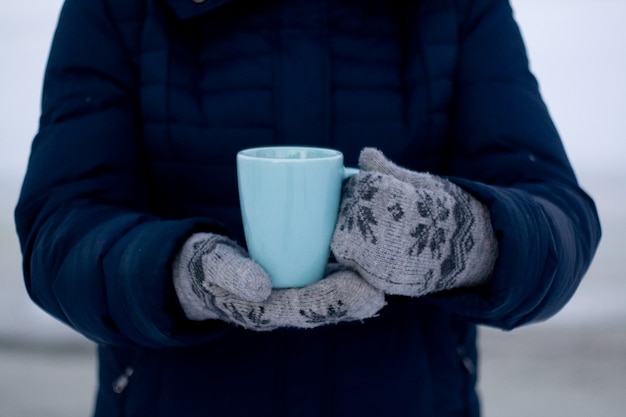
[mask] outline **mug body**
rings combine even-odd
[[[237,156],[238,183],[241,209],[246,242],[250,256],[268,272],[275,288],[303,287],[323,278],[330,251],[330,243],[337,218],[344,172],[342,153],[332,149],[303,147],[267,147],[242,150]]]

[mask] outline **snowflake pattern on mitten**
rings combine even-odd
[[[391,176],[375,172],[362,172],[349,180],[346,185],[332,244],[333,253],[339,262],[356,270],[373,285],[388,293],[415,296],[465,285],[478,279],[476,269],[468,261],[480,261],[475,245],[475,234],[483,232],[478,228],[483,227],[486,217],[481,205],[469,195],[453,184],[431,175],[431,187],[416,188]]]
[[[212,317],[256,331],[266,331],[284,327],[311,328],[348,321],[361,320],[374,316],[385,304],[383,294],[350,271],[342,270],[330,275],[321,281],[304,288],[280,289],[273,291],[268,299],[262,302],[252,302],[236,298],[231,294],[217,286],[207,287],[208,291],[202,293],[203,306]]]

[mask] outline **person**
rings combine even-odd
[[[299,0],[65,0],[45,71],[41,118],[15,214],[28,293],[40,307],[98,344],[99,382],[94,416],[479,416],[476,337],[479,324],[509,329],[550,318],[570,300],[592,259],[601,234],[594,202],[580,187],[529,66],[524,44],[508,0],[321,1]],[[237,193],[235,154],[243,148],[283,144],[328,147],[343,151],[347,166],[359,166],[361,172],[346,182],[331,248],[327,278],[305,288],[272,289],[266,272],[246,253]]]

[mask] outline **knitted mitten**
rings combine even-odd
[[[248,257],[244,250],[225,237],[203,233],[194,234],[184,245],[173,264],[174,284],[179,301],[188,318],[194,320],[218,319],[253,330],[270,330],[282,327],[309,328],[346,321],[361,320],[374,316],[385,304],[383,293],[370,285],[355,273],[337,266],[329,267],[327,277],[311,286],[300,288],[272,290],[269,278],[263,269]]]
[[[397,166],[387,160],[380,151],[366,148],[362,151],[359,162],[362,172],[352,177],[346,184],[331,248],[338,262],[353,269],[374,286],[389,294],[416,296],[458,287],[479,285],[489,278],[497,256],[497,243],[491,225],[489,211],[485,206],[455,184],[434,175],[414,172]]]

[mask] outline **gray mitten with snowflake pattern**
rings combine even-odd
[[[418,173],[399,167],[386,159],[377,149],[365,148],[360,155],[359,166],[363,171],[349,179],[345,187],[338,220],[331,244],[332,252],[339,263],[353,269],[374,286],[389,294],[417,296],[453,288],[480,285],[489,279],[497,256],[497,242],[491,226],[489,211],[484,205],[456,185],[440,177],[424,173]]]
[[[272,290],[269,277],[262,267],[252,260],[243,249],[226,237],[208,233],[196,233],[187,240],[173,263],[173,280],[178,299],[187,317],[193,320],[217,319],[253,330],[262,331],[285,327],[310,328],[347,321],[361,320],[372,317],[385,305],[384,294],[369,284],[355,273],[337,265],[328,267],[326,278],[312,285],[302,288]]]

